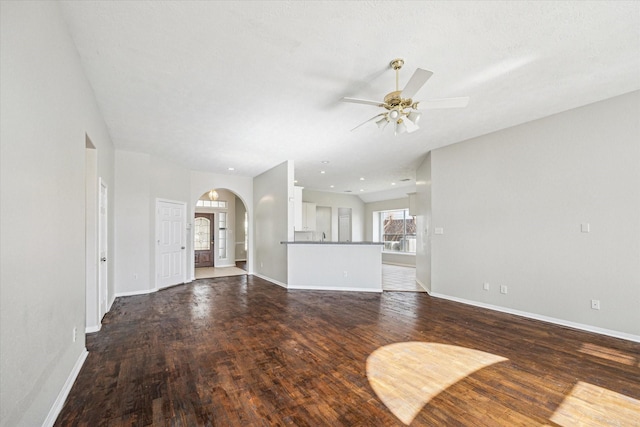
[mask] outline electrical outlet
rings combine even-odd
[[[592,299],[591,302],[591,308],[595,310],[600,310],[600,301],[598,300]]]
[[[502,285],[501,284],[500,289],[501,294],[507,294],[508,292],[508,287],[506,285]]]
[[[486,291],[488,291],[490,288],[490,284],[488,283],[484,283],[483,285],[483,289]]]

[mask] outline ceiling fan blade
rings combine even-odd
[[[418,109],[436,109],[455,108],[459,108],[466,107],[469,102],[469,97],[458,97],[456,98],[452,98],[436,99],[424,101],[420,101],[418,104]]]
[[[408,99],[413,97],[422,87],[433,74],[431,71],[418,68],[416,70],[404,88],[401,93],[402,98]]]
[[[355,127],[356,128],[351,129],[351,131],[353,131],[366,124],[380,117],[385,115],[387,113],[381,113],[369,119]]]
[[[356,103],[370,105],[378,106],[379,107],[384,106],[384,103],[379,101],[366,100],[362,99],[344,97],[342,100],[343,102]]]

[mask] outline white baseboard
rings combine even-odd
[[[94,333],[100,331],[101,327],[101,323],[99,324],[94,326],[90,326],[85,328],[85,334],[90,333]]]
[[[388,262],[384,261],[386,262],[382,262],[382,264],[387,265],[393,265],[397,266],[414,268],[417,266],[414,264],[406,264],[394,262]]]
[[[431,295],[431,293],[427,286],[420,281],[421,280],[416,279],[416,283],[421,287],[430,295]]]
[[[152,289],[135,291],[123,292],[117,293],[116,292],[115,297],[119,297],[132,296],[148,294],[153,293],[158,291],[157,287]]]
[[[44,427],[49,427],[53,426],[64,405],[67,397],[88,355],[88,352],[85,347],[79,356],[63,387],[60,391],[46,418],[42,425]]]
[[[340,287],[318,286],[289,286],[288,289],[293,290],[304,290],[335,291],[360,292],[370,292],[381,293],[383,292],[381,288],[367,288],[345,287]]]
[[[640,342],[640,336],[593,326],[569,321],[532,313],[484,303],[436,293],[430,293],[430,296],[479,307],[506,313],[559,325],[590,332],[622,339],[635,342]]]
[[[250,273],[253,275],[260,278],[270,282],[286,289],[289,287],[285,284],[276,280],[260,274],[254,273]]]

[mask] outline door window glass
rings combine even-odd
[[[211,225],[209,219],[201,217],[195,218],[195,227],[194,250],[210,250]]]

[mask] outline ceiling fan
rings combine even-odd
[[[422,87],[432,75],[431,71],[418,68],[416,70],[403,89],[399,91],[399,72],[404,64],[404,59],[394,59],[389,65],[396,71],[396,90],[387,94],[382,102],[345,97],[341,101],[384,107],[387,111],[377,115],[355,127],[352,131],[374,120],[379,128],[384,129],[389,123],[393,122],[395,135],[401,134],[405,132],[410,133],[418,129],[418,123],[421,113],[417,110],[419,102],[415,102],[411,99]],[[429,109],[466,107],[469,101],[469,97],[459,97],[457,98],[450,98],[436,99],[420,102],[421,107]]]

